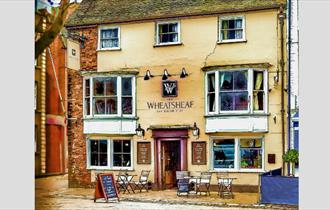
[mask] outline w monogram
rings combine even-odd
[[[163,81],[163,97],[173,97],[177,96],[177,81]]]

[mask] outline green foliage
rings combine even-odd
[[[299,153],[298,151],[294,149],[291,149],[287,151],[286,154],[283,155],[283,160],[284,162],[293,163],[298,163],[299,159]]]

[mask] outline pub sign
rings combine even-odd
[[[177,81],[165,80],[167,81],[162,81],[162,96],[165,97],[176,97],[177,95],[177,89],[178,91],[177,85]]]

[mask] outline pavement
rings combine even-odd
[[[108,203],[99,198],[95,204],[93,200],[94,196],[94,189],[78,188],[68,188],[68,184],[67,175],[60,175],[41,178],[36,178],[35,183],[35,204],[36,210],[74,210],[95,209],[99,210],[106,209],[116,209],[120,210],[131,209],[175,209],[201,209],[203,210],[214,209],[237,210],[242,209],[246,210],[253,209],[276,210],[280,209],[295,210],[299,208],[295,206],[275,205],[258,205],[258,193],[234,193],[234,199],[221,199],[216,192],[211,192],[210,196],[201,195],[177,196],[175,189],[170,190],[158,191],[140,192],[138,191],[134,194],[120,193],[120,203],[115,200],[112,200]]]

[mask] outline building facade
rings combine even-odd
[[[95,174],[103,172],[112,172],[116,174],[120,169],[127,169],[130,173],[139,175],[142,170],[151,170],[149,178],[155,189],[165,189],[175,186],[175,171],[187,170],[194,174],[203,171],[219,172],[226,171],[237,178],[234,184],[234,190],[254,192],[258,190],[259,174],[283,166],[282,155],[286,148],[286,120],[283,113],[287,103],[283,86],[286,82],[284,73],[286,53],[285,47],[286,33],[286,22],[283,8],[285,1],[215,1],[169,1],[165,3],[160,1],[146,2],[134,1],[128,5],[118,1],[84,1],[66,23],[66,28],[70,31],[82,34],[86,37],[83,48],[79,49],[80,59],[79,69],[72,69],[69,78],[71,85],[69,89],[71,99],[69,114],[73,119],[69,126],[70,139],[69,176],[69,186],[74,187],[93,186],[95,182]],[[143,136],[136,135],[136,128],[144,129]],[[211,184],[216,184],[216,176],[212,176]]]

